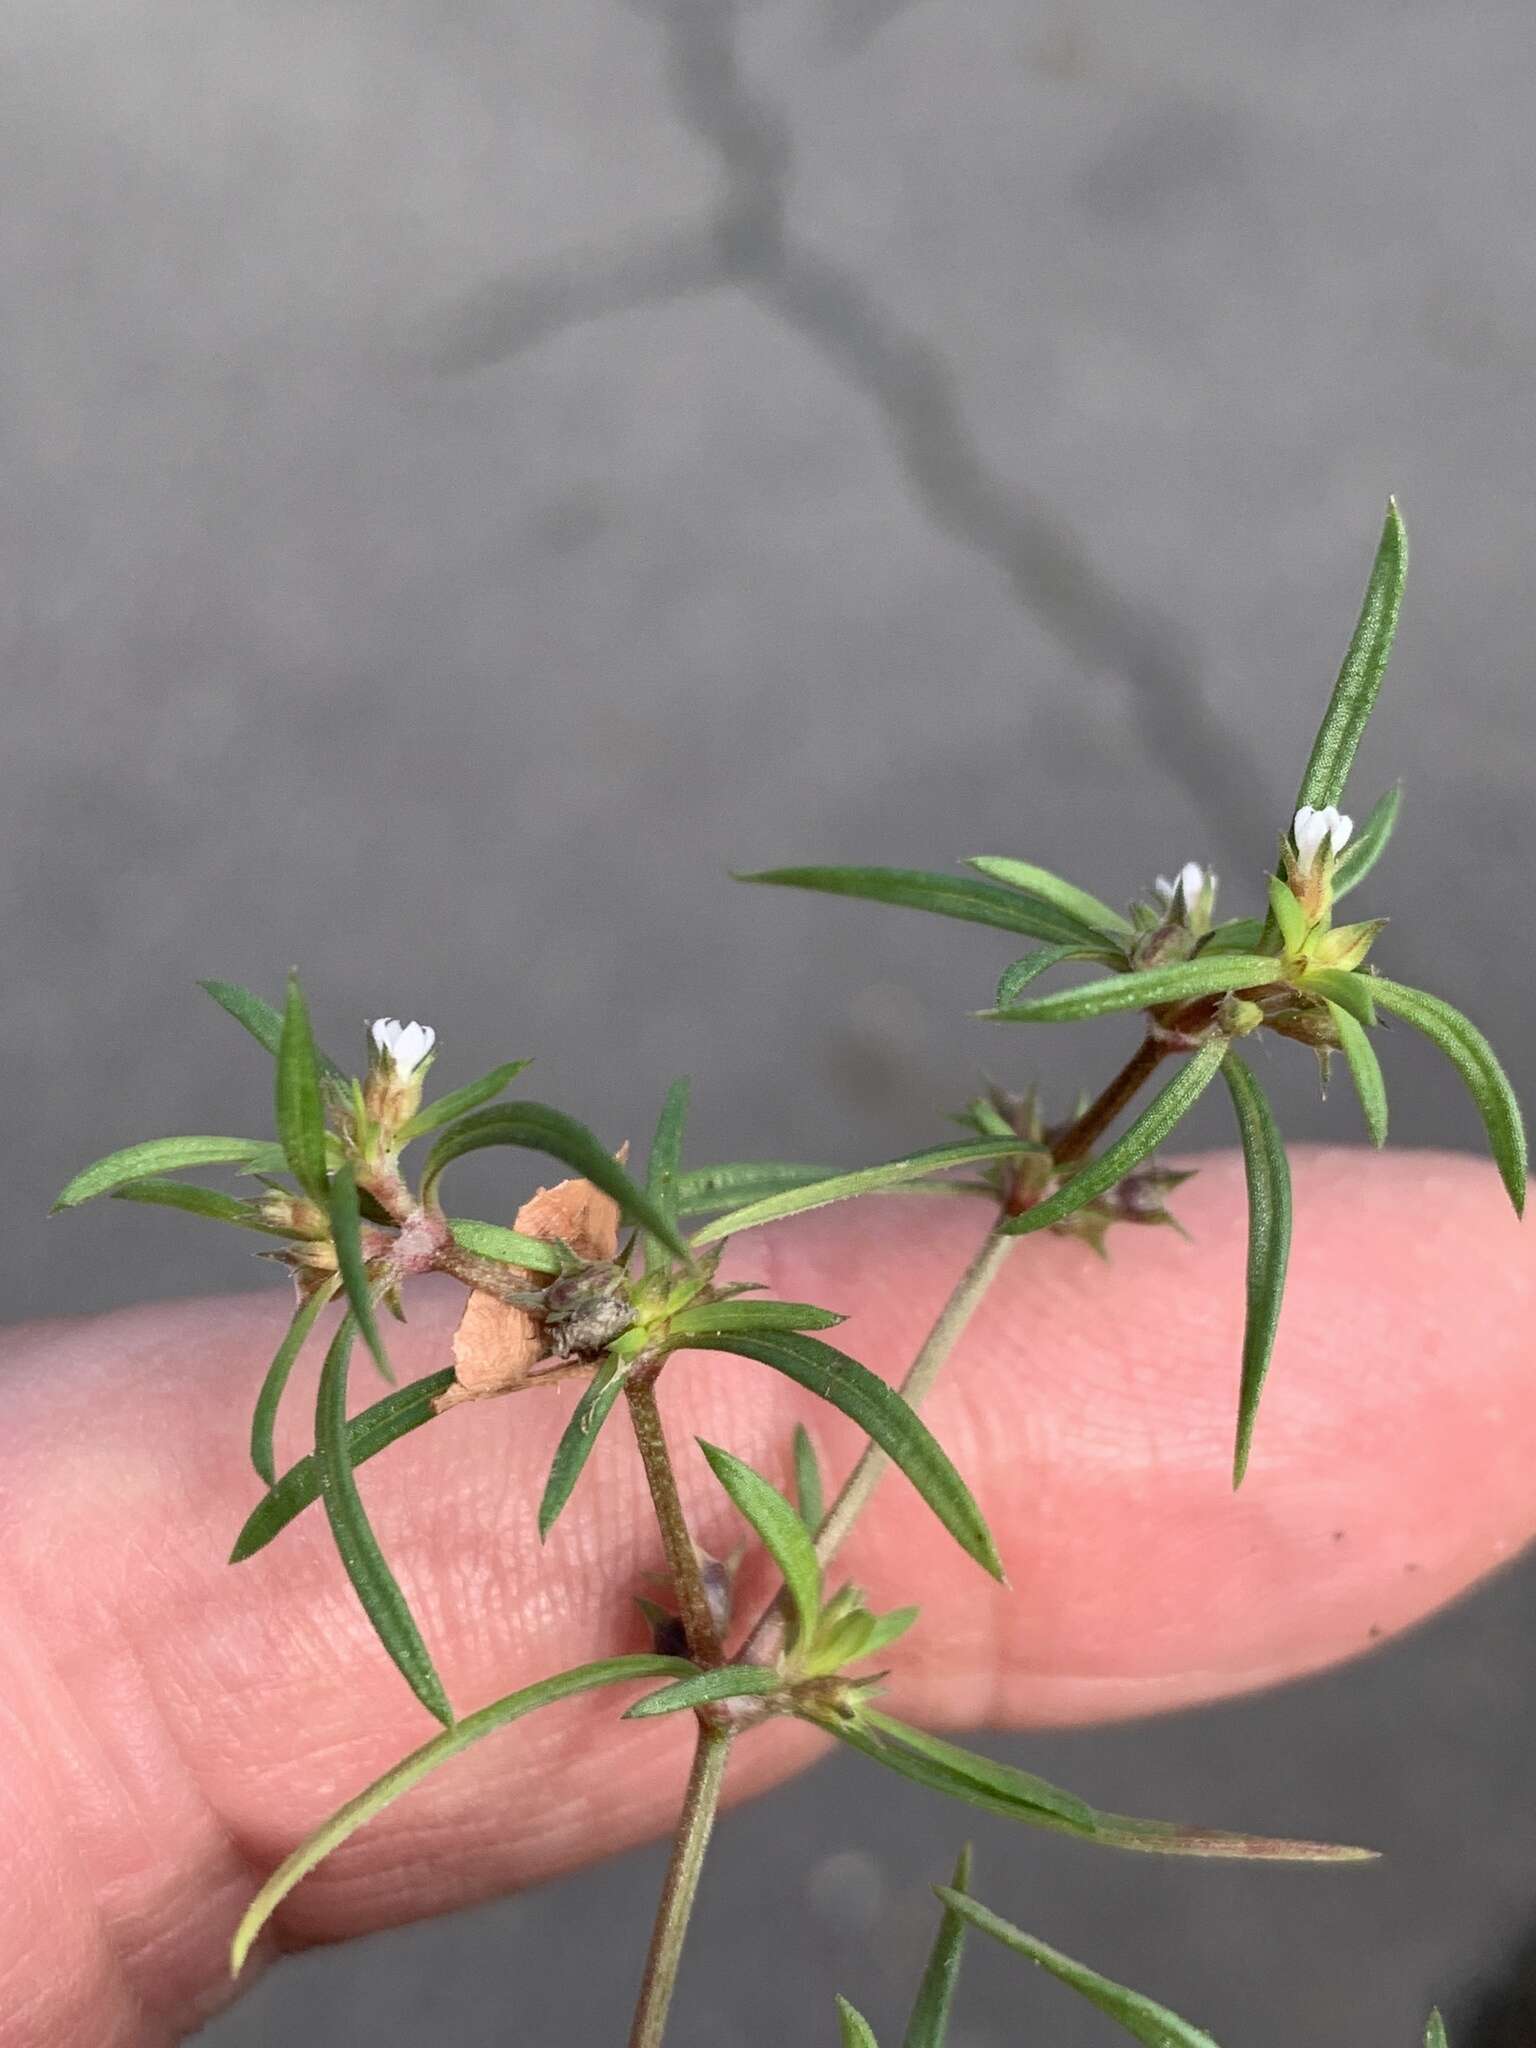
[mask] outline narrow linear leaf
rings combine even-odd
[[[967,1924],[965,1918],[946,1902],[938,1933],[932,1947],[903,2040],[903,2048],[946,2048],[952,2004],[962,1963]],[[961,1852],[950,1881],[951,1894],[968,1896],[971,1873],[971,1850],[968,1844]]]
[[[817,1453],[811,1437],[803,1424],[796,1424],[793,1440],[793,1457],[797,1508],[804,1523],[813,1536],[819,1531],[825,1512],[824,1486]]]
[[[1279,961],[1267,955],[1205,952],[1184,963],[1119,974],[1076,988],[977,1013],[983,1020],[1009,1023],[1071,1021],[1128,1010],[1155,1008],[1239,988],[1269,986],[1280,978]]]
[[[969,1555],[998,1580],[1004,1575],[993,1541],[970,1492],[951,1461],[922,1420],[890,1385],[853,1359],[812,1336],[784,1333],[691,1338],[690,1349],[725,1351],[769,1366],[844,1412],[898,1465],[942,1524]]]
[[[838,1170],[830,1166],[770,1161],[766,1162],[733,1162],[683,1172],[678,1179],[678,1215],[684,1218],[727,1207],[738,1206],[833,1176]]]
[[[392,1386],[396,1381],[374,1313],[372,1285],[368,1275],[361,1242],[361,1221],[354,1170],[350,1162],[339,1169],[331,1181],[327,1206],[340,1276],[353,1317],[383,1378]]]
[[[361,1501],[350,1457],[346,1407],[348,1362],[356,1329],[351,1314],[344,1318],[329,1349],[321,1372],[316,1411],[316,1449],[322,1497],[338,1551],[360,1603],[387,1653],[422,1705],[448,1727],[455,1718],[443,1686],[403,1595],[381,1551]]]
[[[250,1443],[251,1461],[259,1477],[270,1490],[275,1485],[274,1442],[276,1416],[293,1367],[322,1309],[333,1299],[341,1283],[339,1276],[331,1276],[300,1305],[265,1375],[253,1413]]]
[[[1440,2011],[1436,2008],[1431,2011],[1426,2024],[1424,2040],[1425,2048],[1448,2048],[1446,2031]]]
[[[256,1896],[238,1928],[231,1949],[231,1974],[237,1976],[263,1926],[302,1878],[351,1835],[435,1770],[490,1734],[540,1708],[609,1685],[652,1679],[690,1669],[685,1660],[650,1653],[608,1659],[581,1666],[514,1692],[469,1715],[409,1755],[338,1810],[279,1866]]]
[[[841,2048],[878,2048],[877,2040],[867,2021],[846,1999],[837,1993],[836,2000],[840,2025]]]
[[[697,1673],[642,1698],[625,1711],[624,1719],[652,1718],[731,1698],[771,1696],[783,1690],[784,1680],[774,1669],[758,1665],[739,1665],[721,1667]]]
[[[938,1887],[938,1895],[950,1913],[1038,1965],[1117,2021],[1126,2032],[1150,2048],[1218,2048],[1212,2036],[1158,2003],[1103,1976],[1007,1922],[956,1887]]]
[[[694,1234],[696,1248],[768,1222],[934,1175],[956,1166],[1014,1156],[1041,1149],[1025,1139],[1010,1136],[980,1138],[932,1148],[878,1165],[770,1194],[716,1218]]]
[[[683,1140],[690,1100],[690,1082],[682,1076],[670,1085],[658,1121],[647,1160],[646,1191],[659,1212],[675,1225],[678,1219],[678,1202]],[[668,1246],[646,1233],[643,1240],[646,1272],[662,1271],[669,1263]]]
[[[821,1610],[822,1572],[813,1540],[795,1507],[774,1487],[735,1455],[700,1439],[700,1447],[717,1480],[760,1539],[784,1579],[794,1616],[793,1642],[808,1643],[815,1634]]]
[[[1380,1149],[1385,1143],[1388,1130],[1388,1107],[1383,1074],[1376,1052],[1358,1018],[1338,1002],[1330,1001],[1329,1006],[1373,1145]]]
[[[755,1299],[707,1303],[681,1310],[669,1320],[669,1333],[674,1338],[696,1334],[722,1335],[737,1332],[811,1331],[835,1327],[847,1319],[843,1315],[807,1304]]]
[[[996,1007],[1003,1008],[1010,1006],[1024,988],[1049,969],[1065,962],[1089,959],[1112,965],[1112,956],[1080,945],[1062,944],[1037,948],[1004,969],[997,986]]]
[[[1290,1175],[1284,1143],[1267,1100],[1250,1068],[1229,1048],[1221,1067],[1237,1116],[1245,1166],[1249,1221],[1246,1285],[1246,1311],[1233,1474],[1234,1488],[1240,1486],[1246,1473],[1259,1404],[1272,1353],[1281,1306],[1291,1240],[1292,1210]]]
[[[201,980],[198,985],[230,1015],[245,1028],[256,1041],[275,1058],[279,1049],[284,1016],[266,1001],[240,985],[214,980]],[[317,1049],[317,1059],[322,1072],[333,1081],[344,1084],[347,1078],[336,1062]]]
[[[535,1102],[525,1101],[476,1111],[443,1130],[428,1156],[422,1180],[422,1199],[430,1204],[438,1181],[447,1164],[477,1150],[503,1145],[538,1151],[559,1159],[616,1200],[630,1218],[660,1240],[677,1257],[691,1264],[691,1254],[674,1226],[587,1127],[565,1113]]]
[[[623,1388],[625,1375],[620,1362],[609,1358],[588,1385],[567,1424],[556,1449],[539,1508],[538,1527],[541,1541],[545,1541],[573,1492],[603,1426]]]
[[[1216,1860],[1351,1865],[1378,1860],[1379,1852],[1361,1847],[1298,1839],[1268,1837],[1186,1824],[1148,1820],[1095,1810],[1093,1839],[1101,1845],[1135,1852]]]
[[[471,1219],[450,1219],[449,1228],[455,1241],[466,1250],[532,1271],[557,1275],[564,1269],[561,1255],[553,1244],[504,1227]]]
[[[482,1106],[500,1093],[531,1064],[531,1059],[525,1058],[502,1064],[476,1081],[465,1085],[424,1106],[402,1126],[398,1134],[398,1143],[404,1145]]]
[[[1488,1136],[1491,1150],[1517,1215],[1524,1211],[1527,1163],[1526,1135],[1520,1108],[1511,1085],[1486,1038],[1464,1015],[1437,997],[1375,975],[1371,985],[1376,1000],[1429,1038],[1455,1065],[1476,1104]]]
[[[815,866],[786,868],[734,875],[740,881],[794,887],[915,909],[1022,934],[1050,942],[1076,942],[1095,935],[1079,921],[1046,904],[995,883],[967,876],[892,868]]]
[[[1037,1825],[1051,1819],[1079,1835],[1094,1834],[1094,1811],[1086,1802],[1040,1778],[954,1744],[866,1707],[858,1725],[833,1727],[841,1739],[892,1770],[974,1806]]]
[[[1002,1226],[1006,1235],[1025,1235],[1054,1225],[1103,1194],[1160,1146],[1208,1086],[1221,1064],[1226,1047],[1224,1040],[1215,1040],[1195,1053],[1115,1142],[1043,1201]]]
[[[52,1214],[77,1207],[86,1201],[157,1174],[190,1167],[235,1162],[244,1163],[264,1150],[261,1141],[221,1136],[182,1136],[140,1142],[105,1156],[75,1174],[52,1205]]]
[[[346,1455],[354,1469],[405,1435],[435,1417],[435,1399],[455,1383],[455,1370],[450,1366],[402,1386],[348,1421]],[[262,1551],[295,1517],[320,1497],[319,1463],[312,1452],[288,1469],[252,1511],[237,1538],[229,1561],[236,1564]]]
[[[1390,500],[1358,621],[1313,747],[1294,808],[1310,805],[1320,808],[1341,803],[1350,767],[1385,674],[1395,632],[1407,568],[1407,538],[1395,501]]]
[[[248,1200],[190,1183],[169,1179],[147,1178],[112,1190],[112,1199],[167,1207],[271,1235],[287,1234],[264,1220],[257,1205]]]
[[[327,1164],[325,1120],[316,1050],[305,999],[297,975],[290,975],[276,1065],[275,1104],[277,1132],[288,1166],[299,1186],[322,1204],[327,1200]]]
[[[1361,1027],[1374,1028],[1377,1020],[1372,991],[1374,976],[1339,969],[1313,968],[1306,974],[1303,986],[1307,993],[1318,995],[1346,1010]]]
[[[960,1748],[865,1707],[862,1726],[826,1723],[841,1740],[901,1775],[961,1801],[1036,1826],[1106,1846],[1138,1852],[1226,1860],[1353,1864],[1375,1860],[1376,1852],[1351,1846],[1260,1836],[1175,1823],[1142,1820],[1096,1809],[1045,1781]]]
[[[1335,901],[1360,885],[1374,869],[1386,849],[1395,828],[1401,805],[1403,791],[1400,783],[1391,787],[1377,803],[1336,862],[1332,878]]]
[[[1042,900],[1092,933],[1130,934],[1133,928],[1128,918],[1095,896],[1036,864],[1005,857],[982,856],[970,859],[967,864],[986,877]]]

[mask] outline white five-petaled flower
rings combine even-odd
[[[436,1034],[432,1027],[415,1022],[404,1024],[398,1019],[380,1018],[370,1026],[370,1035],[377,1050],[389,1058],[398,1073],[407,1078],[416,1072],[432,1051]]]
[[[1297,853],[1296,872],[1303,878],[1308,877],[1326,844],[1335,856],[1343,850],[1353,831],[1353,820],[1331,805],[1319,809],[1304,804],[1295,815],[1292,835]]]
[[[1156,878],[1155,887],[1166,904],[1171,904],[1181,885],[1186,907],[1194,907],[1207,883],[1206,871],[1198,862],[1190,861],[1185,863],[1173,881],[1161,875]]]

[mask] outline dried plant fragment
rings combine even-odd
[[[531,1309],[504,1301],[481,1289],[471,1293],[453,1341],[456,1382],[434,1402],[438,1413],[461,1403],[519,1390],[528,1384],[533,1367],[549,1353],[541,1318]],[[562,1241],[583,1260],[611,1261],[617,1252],[620,1214],[618,1203],[590,1182],[577,1177],[537,1191],[517,1212],[513,1227],[521,1233],[547,1241]],[[545,1277],[509,1267],[509,1277],[532,1289],[542,1287]]]

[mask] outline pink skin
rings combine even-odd
[[[877,1605],[917,1600],[928,1616],[902,1645],[889,1704],[931,1724],[1033,1725],[1118,1718],[1237,1693],[1352,1656],[1431,1611],[1521,1549],[1536,1523],[1536,1403],[1530,1384],[1536,1258],[1485,1163],[1450,1156],[1316,1151],[1296,1161],[1298,1227],[1286,1310],[1248,1483],[1234,1500],[1228,1482],[1243,1284],[1241,1167],[1217,1157],[1176,1198],[1195,1244],[1158,1229],[1117,1231],[1112,1266],[1059,1239],[1021,1246],[934,1400],[930,1420],[980,1497],[1012,1576],[1008,1590],[990,1584],[890,1476],[846,1559]],[[256,1559],[228,1569],[224,1551],[258,1490],[244,1453],[251,1399],[284,1320],[277,1295],[146,1307],[91,1321],[36,1324],[4,1339],[5,1426],[0,1446],[0,1985],[5,2040],[35,2048],[149,2048],[175,2039],[227,1998],[226,1944],[256,1881],[332,1808],[433,1731],[373,1641],[313,1509]],[[621,1413],[599,1446],[567,1515],[541,1552],[532,1518],[569,1389],[461,1408],[383,1455],[362,1479],[370,1510],[456,1702],[466,1709],[569,1664],[643,1645],[629,1601],[660,1554]],[[371,1826],[294,1894],[265,1950],[343,1938],[532,1883],[658,1832],[674,1810],[690,1741],[686,1726],[617,1723],[617,1692],[561,1706],[486,1741]],[[888,1198],[827,1212],[739,1243],[730,1270],[849,1313],[845,1346],[887,1374],[904,1366],[976,1236],[981,1214],[962,1202]],[[723,1553],[739,1531],[691,1439],[702,1434],[784,1478],[792,1423],[804,1418],[837,1473],[852,1461],[854,1432],[765,1369],[709,1354],[670,1367],[662,1404],[700,1540]],[[417,1286],[411,1329],[391,1334],[402,1378],[442,1364],[460,1291],[434,1281]],[[735,1791],[758,1791],[815,1756],[814,1736],[777,1723],[739,1745]],[[302,1369],[280,1432],[281,1461],[305,1449],[310,1378]],[[378,1389],[358,1363],[359,1404]]]

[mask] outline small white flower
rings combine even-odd
[[[1162,876],[1157,876],[1155,886],[1165,903],[1170,905],[1181,884],[1186,908],[1192,908],[1199,900],[1207,880],[1206,871],[1198,862],[1190,861],[1183,866],[1174,881]]]
[[[432,1051],[436,1034],[432,1027],[415,1022],[404,1024],[398,1019],[380,1018],[370,1026],[370,1035],[377,1050],[389,1058],[399,1074],[407,1078],[416,1072]]]
[[[1292,836],[1297,852],[1297,874],[1303,878],[1309,877],[1325,844],[1335,856],[1343,850],[1353,831],[1353,820],[1333,806],[1318,809],[1306,804],[1295,813]]]

